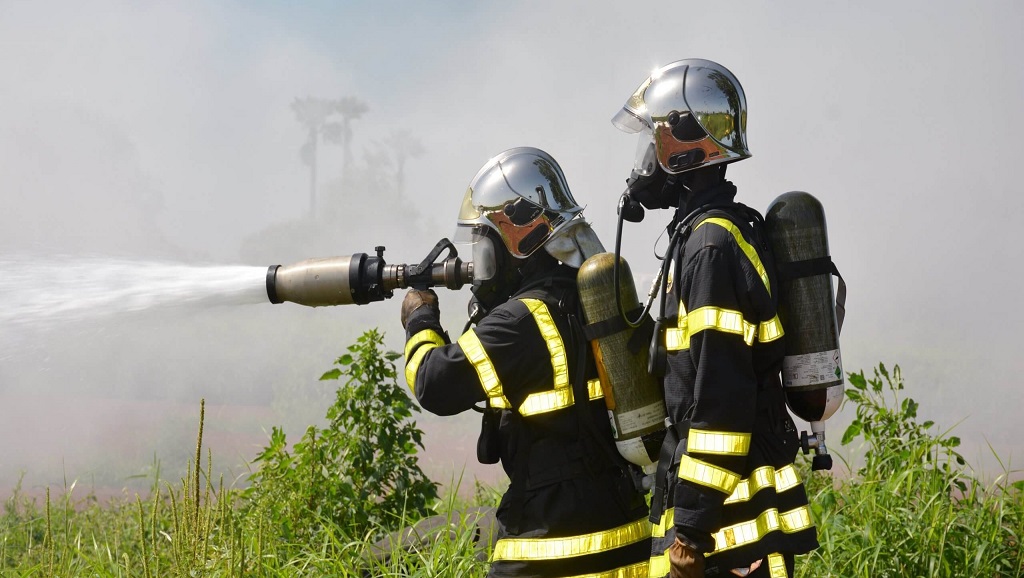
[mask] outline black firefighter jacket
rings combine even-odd
[[[575,270],[560,265],[539,279],[527,279],[523,286],[528,288],[494,309],[453,344],[441,328],[436,308],[420,307],[407,320],[406,379],[423,408],[438,415],[454,415],[485,401],[501,421],[496,430],[498,456],[511,481],[496,513],[500,526],[489,575],[542,577],[592,575],[626,578],[647,576],[651,531],[646,503],[623,468],[608,452],[616,452],[589,347],[571,328],[569,315],[576,310]],[[586,363],[586,373],[577,374],[579,363]]]
[[[707,570],[712,574],[716,567],[721,575],[764,559],[774,567],[781,562],[780,554],[802,554],[817,547],[816,535],[807,506],[807,495],[793,464],[798,447],[796,430],[786,408],[779,375],[784,354],[784,330],[777,315],[779,282],[757,218],[753,226],[738,209],[706,213],[694,220],[692,232],[674,256],[666,313],[671,325],[664,335],[669,360],[664,384],[669,419],[676,425],[665,442],[674,445],[671,463],[660,465],[658,485],[666,488],[659,503],[652,503],[652,520],[655,524],[650,576],[662,576],[668,573],[667,550],[678,532],[706,554]]]

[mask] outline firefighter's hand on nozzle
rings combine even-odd
[[[669,578],[704,578],[705,561],[704,555],[684,542],[677,536],[674,542],[669,548],[670,571]]]
[[[435,292],[429,289],[425,290],[410,289],[407,293],[403,301],[401,309],[401,322],[404,329],[406,327],[409,316],[416,310],[424,306],[429,306],[439,310],[438,302],[438,298]]]

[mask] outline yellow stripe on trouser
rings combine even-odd
[[[604,572],[571,576],[566,578],[648,578],[648,561],[645,560],[638,563]]]
[[[497,541],[490,561],[526,561],[560,559],[595,554],[612,550],[644,540],[651,536],[651,524],[644,518],[612,529],[578,536],[555,538],[506,538]]]
[[[765,466],[754,470],[749,477],[741,480],[736,486],[732,494],[725,500],[725,504],[738,502],[747,501],[760,490],[774,485],[776,493],[780,493],[796,487],[801,483],[794,466],[788,465],[776,470],[770,466]],[[652,536],[657,538],[664,537],[668,529],[674,526],[674,508],[670,508],[663,514],[659,523],[654,525],[652,529]]]
[[[668,550],[662,554],[652,557],[649,562],[647,578],[662,578],[669,574],[671,565]],[[784,557],[778,553],[768,554],[767,559],[769,566],[769,574],[770,578],[788,578],[788,571],[786,566]]]
[[[754,520],[730,526],[721,530],[715,535],[716,549],[705,556],[712,556],[720,552],[756,542],[772,531],[779,530],[790,533],[813,527],[807,507],[802,506],[791,511],[780,514],[773,508],[765,511]],[[649,565],[649,578],[661,578],[670,572],[669,552],[667,548],[663,553],[651,557]],[[771,578],[784,578],[788,576],[784,558],[776,553],[768,556],[769,569]],[[653,528],[652,535],[656,537],[664,537],[667,529],[674,526],[674,514],[671,508],[662,518],[661,522]]]
[[[769,566],[769,574],[770,578],[788,578],[788,571],[783,555],[776,553],[767,555],[767,559]]]
[[[426,354],[434,348],[445,344],[443,337],[435,331],[431,329],[427,329],[419,332],[412,336],[407,342],[405,348],[405,356],[406,362],[405,375],[408,387],[415,393],[415,379],[418,368]]]

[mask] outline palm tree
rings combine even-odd
[[[332,141],[342,128],[338,123],[328,121],[329,117],[335,112],[335,104],[329,100],[306,96],[302,98],[297,98],[292,102],[291,107],[297,119],[307,130],[307,138],[300,151],[300,156],[304,163],[310,167],[310,181],[309,186],[310,198],[309,213],[311,218],[315,217],[316,211],[317,166],[317,153],[318,143],[321,137]]]
[[[340,144],[343,148],[343,176],[347,176],[352,159],[351,148],[352,133],[351,126],[351,121],[358,119],[369,110],[368,104],[355,97],[348,96],[333,101],[334,111],[342,116],[340,127],[330,135],[331,141]]]
[[[385,146],[390,150],[394,157],[396,165],[396,189],[400,196],[404,192],[404,167],[407,159],[421,157],[426,151],[421,141],[417,138],[399,131],[393,131],[385,140]]]

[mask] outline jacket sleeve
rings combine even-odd
[[[676,530],[704,551],[714,550],[712,535],[720,526],[722,504],[740,481],[745,467],[756,411],[757,381],[752,359],[749,301],[744,298],[744,276],[733,252],[721,246],[707,245],[688,258],[681,281],[680,326],[684,326],[689,349],[678,353],[689,355],[694,369],[692,406],[689,411],[690,429],[683,446],[674,499]]]
[[[451,343],[448,335],[441,326],[439,310],[434,307],[420,307],[410,314],[406,327],[406,342],[404,350],[406,383],[424,409],[438,415],[454,415],[467,410],[485,398],[476,380],[474,371],[457,343]]]
[[[423,408],[438,415],[452,415],[462,412],[492,396],[504,397],[520,403],[527,393],[542,384],[547,387],[552,381],[550,356],[535,322],[524,304],[515,299],[489,313],[476,327],[469,330],[452,343],[441,328],[437,311],[424,306],[413,312],[407,322],[407,338],[405,352],[407,382]]]

